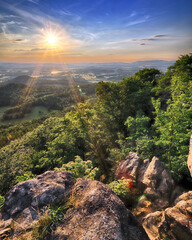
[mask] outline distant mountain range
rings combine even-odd
[[[156,60],[147,60],[149,61],[145,61],[127,62],[113,62],[95,63],[66,63],[68,64],[62,63],[39,63],[20,63],[8,62],[4,62],[0,61],[0,67],[6,67],[8,66],[12,68],[23,68],[39,66],[40,65],[48,67],[58,66],[62,66],[64,65],[68,67],[74,67],[78,68],[94,66],[100,67],[102,66],[106,66],[110,67],[115,66],[133,66],[150,65],[154,65],[158,66],[165,65],[172,65],[175,61]]]

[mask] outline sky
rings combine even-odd
[[[75,62],[130,62],[148,60],[176,60],[180,55],[192,52],[192,0],[83,0],[0,0],[0,61],[9,62],[60,62],[64,63]]]

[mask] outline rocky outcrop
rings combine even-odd
[[[41,175],[40,175],[33,179],[17,184],[9,193],[7,197],[3,208],[1,212],[2,214],[2,219],[6,220],[11,218],[15,219],[22,214],[27,214],[27,216],[30,211],[32,219],[38,217],[38,213],[43,207],[48,205],[54,202],[60,202],[64,198],[69,196],[73,186],[74,180],[71,173],[62,171],[48,171]]]
[[[61,240],[65,238],[71,240],[75,239],[84,240],[89,239],[93,240],[102,239],[107,239],[122,240],[120,239],[131,240],[148,239],[147,235],[143,230],[141,226],[136,220],[129,210],[127,210],[121,200],[114,194],[110,188],[100,182],[96,181],[92,181],[87,179],[78,179],[74,187],[73,192],[73,196],[76,200],[73,210],[67,214],[63,223],[59,225],[53,235],[53,239]]]
[[[74,184],[74,180],[71,173],[62,171],[48,171],[41,175],[40,175],[33,179],[15,185],[13,189],[9,192],[4,205],[1,211],[0,230],[0,235],[3,235],[5,232],[10,230],[10,226],[11,222],[14,222],[15,228],[19,231],[22,229],[26,229],[31,228],[38,219],[42,209],[52,203],[57,203],[63,200],[68,198],[72,190]]]
[[[191,132],[190,140],[189,149],[189,153],[187,162],[188,166],[188,167],[192,178],[192,134]]]
[[[179,240],[191,240],[192,238],[192,191],[183,194],[176,199],[175,204],[173,207],[168,207],[170,208],[165,209],[165,211],[159,211],[152,213],[148,214],[144,219],[143,221],[143,225],[151,240],[160,240],[164,238],[166,239]]]
[[[176,188],[175,184],[170,172],[165,166],[159,159],[155,157],[150,161],[148,159],[144,160],[138,157],[136,153],[131,153],[125,158],[127,159],[120,164],[116,171],[117,178],[123,177],[128,178],[132,177],[136,183],[136,187],[140,189],[145,195],[146,193],[147,198],[153,201],[157,200],[158,205],[158,201],[161,208],[163,199],[163,206],[166,207],[170,204],[169,203],[174,201],[174,199],[182,192]]]
[[[63,219],[58,222],[51,234],[47,239],[88,240],[108,239],[121,240],[145,240],[149,239],[142,226],[125,206],[121,200],[117,197],[109,187],[100,182],[86,179],[78,179],[74,185],[74,180],[71,174],[67,172],[57,171],[59,172],[49,171],[33,179],[26,181],[16,185],[9,193],[6,199],[5,204],[1,212],[0,231],[1,236],[5,235],[10,229],[11,222],[15,221],[12,236],[13,239],[20,239],[24,236],[21,234],[27,234],[27,239],[32,239],[31,230],[41,214],[41,210],[45,207],[54,202],[60,204],[64,199],[73,206],[66,212]]]

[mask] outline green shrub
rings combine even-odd
[[[35,177],[35,175],[28,171],[29,172],[25,172],[23,176],[17,176],[16,179],[17,184],[18,183],[31,179]]]
[[[94,168],[92,162],[93,161],[87,160],[88,161],[84,161],[78,156],[76,156],[75,159],[75,161],[68,162],[67,164],[63,164],[61,168],[57,168],[54,170],[58,170],[67,171],[71,172],[74,178],[89,178],[93,180],[94,180],[99,170],[98,168]]]
[[[0,210],[3,206],[5,201],[5,198],[4,197],[0,195]]]
[[[115,181],[112,182],[108,185],[121,200],[127,205],[131,205],[133,200],[132,192],[131,190],[133,183],[134,182],[130,179],[128,179],[122,178],[122,179]]]

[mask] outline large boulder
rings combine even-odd
[[[109,187],[100,182],[87,179],[77,179],[76,184],[70,173],[62,171],[48,171],[41,175],[40,175],[33,179],[18,184],[9,192],[5,202],[5,204],[1,212],[0,231],[0,239],[11,233],[11,239],[20,239],[24,238],[29,239],[35,239],[32,235],[32,230],[36,223],[38,226],[38,221],[40,217],[45,211],[45,207],[49,208],[50,204],[54,203],[54,205],[59,206],[66,203],[70,207],[65,214],[63,219],[58,221],[56,225],[45,239],[89,240],[105,239],[124,240],[147,240],[149,239],[142,226]]]
[[[192,191],[183,194],[176,199],[175,204],[173,207],[168,207],[170,208],[165,209],[165,211],[159,211],[152,213],[148,214],[144,219],[143,221],[143,225],[151,240],[160,240],[164,238],[166,239],[179,240],[191,240],[192,238]]]
[[[155,157],[150,161],[147,159],[143,160],[138,157],[136,153],[129,153],[125,160],[119,166],[116,171],[116,177],[120,179],[121,177],[130,178],[134,179],[136,183],[136,187],[146,194],[149,199],[155,201],[163,198],[164,202],[163,204],[166,208],[170,202],[173,202],[176,197],[182,192],[178,190],[179,189],[175,190],[175,184],[170,172],[165,166],[159,159]],[[162,206],[162,201],[160,201],[160,205]]]
[[[151,197],[155,196],[155,198],[159,198],[158,197],[170,200],[173,189],[174,191],[175,185],[175,184],[170,172],[167,170],[165,166],[158,158],[154,157],[153,157],[152,161],[149,164],[144,174],[142,182],[146,187],[146,190],[143,192],[148,194],[148,197],[151,193]]]
[[[188,167],[192,178],[192,134],[191,132],[190,140],[189,149],[189,153],[187,162],[188,166]]]
[[[78,179],[74,187],[73,192],[73,196],[76,200],[73,208],[66,216],[63,222],[57,228],[51,237],[56,240],[66,239],[71,240],[77,239],[78,240],[96,240],[100,239],[127,240],[142,240],[149,239],[142,227],[131,213],[129,210],[127,210],[123,203],[113,192],[110,188],[102,183],[97,181],[93,181],[86,179]]]
[[[11,220],[17,221],[21,226],[22,228],[26,228],[31,227],[34,221],[38,219],[39,214],[44,207],[54,202],[57,203],[70,196],[72,188],[74,184],[74,180],[71,173],[62,171],[48,171],[43,174],[36,177],[36,178],[23,182],[19,183],[9,192],[2,210],[1,211],[1,216],[0,227],[6,228]]]

